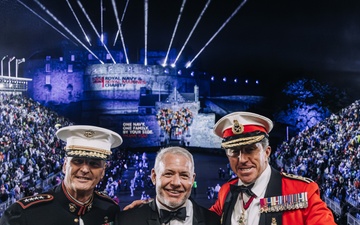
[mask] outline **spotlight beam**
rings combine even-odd
[[[95,26],[87,13],[85,9],[81,3],[80,0],[77,0],[78,5],[79,5],[83,12],[85,16],[88,20],[93,29],[100,40],[105,49],[111,58],[114,64],[116,64],[116,62],[113,57],[112,55],[105,44],[104,43],[99,33],[95,27]]]
[[[127,52],[122,31],[121,26],[122,21],[123,21],[123,17],[122,18],[121,24],[119,21],[119,20],[116,4],[115,0],[112,0],[112,4],[114,12],[115,15],[118,28],[118,32],[120,35],[123,48],[125,57],[126,59],[127,64],[129,64],[129,60],[127,54]],[[126,6],[124,10],[123,16],[124,16],[127,6],[127,3]],[[114,44],[115,46],[116,39],[117,39],[116,37]],[[128,1],[127,2],[128,4]]]
[[[101,22],[100,21],[101,25],[100,23],[101,31],[101,40],[103,43],[103,0],[100,0],[100,16],[101,14],[100,18]]]
[[[34,11],[24,3],[20,0],[17,0],[17,1],[30,11],[42,20],[51,27],[59,33],[64,37],[72,42],[77,46],[78,46],[78,45],[63,33],[55,27],[49,22]]]
[[[148,41],[147,43],[148,39],[148,0],[144,0],[144,40],[145,44],[143,45],[145,45],[144,50],[144,65],[147,65],[147,53]]]
[[[164,60],[163,66],[165,66],[167,61],[168,57],[172,44],[173,41],[177,30],[178,25],[180,21],[183,10],[185,6],[186,0],[183,0],[183,2],[181,6],[177,21],[176,22],[172,36],[170,42],[166,55],[165,59]]]
[[[126,13],[129,1],[130,0],[127,0],[122,16],[121,20],[119,24],[120,24],[120,26],[118,25],[120,28],[123,21],[125,14]],[[118,16],[116,8],[116,4],[114,0],[112,0],[115,13],[116,17],[117,21],[118,20]],[[113,46],[115,46],[116,42],[120,32],[121,32],[121,29],[117,29],[119,30],[117,31]]]
[[[83,27],[80,22],[77,16],[70,3],[69,0],[66,0],[67,3],[74,16],[74,17],[76,20],[78,24],[84,35],[90,46],[91,46],[90,40],[89,39],[83,28]]]
[[[100,63],[104,64],[91,50],[76,37],[64,24],[60,21],[48,10],[47,10],[45,6],[41,4],[38,0],[34,0],[46,13],[50,16],[61,26],[75,39],[90,53],[97,59],[101,62]],[[21,0],[17,0],[19,1]]]
[[[191,65],[193,62],[202,52],[210,43],[217,35],[226,25],[236,14],[243,6],[246,2],[248,0],[244,0],[244,1],[240,3],[240,4],[228,18],[214,34],[204,46],[200,50],[196,55],[188,64]]]
[[[208,1],[204,7],[202,11],[194,25],[187,38],[178,54],[174,62],[172,63],[175,65],[180,56],[184,49],[191,37],[193,33],[201,19],[211,1],[212,0],[208,0]]]

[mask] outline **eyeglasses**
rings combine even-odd
[[[259,151],[256,151],[261,149],[256,145],[258,144],[252,144],[250,145],[243,146],[236,148],[229,148],[225,149],[226,155],[229,157],[233,157],[235,158],[240,156],[240,154],[246,154],[250,155],[255,153]]]
[[[239,150],[229,149],[225,149],[225,152],[228,157],[237,157],[239,156],[241,151]]]

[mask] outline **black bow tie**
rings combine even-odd
[[[161,222],[165,224],[169,222],[170,220],[175,219],[184,221],[186,217],[186,209],[187,208],[183,207],[175,211],[170,211],[162,209],[160,209],[160,216]]]
[[[248,195],[249,196],[255,196],[255,195],[251,190],[251,189],[254,185],[254,183],[248,186],[242,185],[241,186],[231,185],[230,188],[231,192],[244,193]]]

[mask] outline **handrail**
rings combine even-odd
[[[360,225],[360,220],[356,218],[349,213],[347,213],[347,224],[350,225]]]
[[[342,214],[342,210],[340,204],[337,202],[325,196],[323,196],[323,198],[328,207],[332,210],[335,214],[340,215]]]

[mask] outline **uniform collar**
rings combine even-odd
[[[78,215],[79,216],[83,215],[91,210],[93,204],[94,196],[92,196],[90,200],[87,202],[83,204],[78,201],[75,200],[67,191],[65,187],[64,182],[62,182],[61,187],[61,189],[66,198],[64,204],[65,202],[65,208],[70,211],[70,212]]]
[[[263,172],[256,180],[254,185],[251,190],[257,197],[262,197],[264,196],[267,185],[270,179],[271,173],[271,169],[269,163],[266,168]],[[244,184],[240,179],[238,181],[238,185],[244,185]]]

